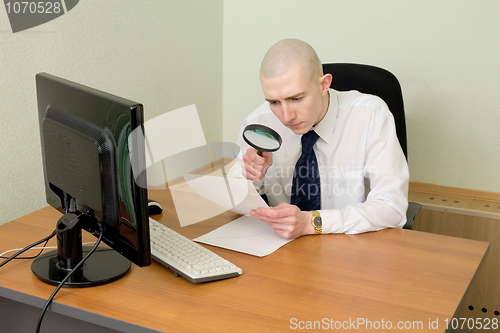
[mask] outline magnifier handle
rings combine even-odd
[[[263,152],[259,150],[258,149],[257,153],[259,156],[263,156]]]

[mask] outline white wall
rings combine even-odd
[[[500,110],[495,97],[499,95],[500,60],[500,2],[493,0],[412,0],[400,1],[378,0],[224,0],[116,0],[112,1],[82,1],[72,10],[58,19],[26,31],[12,34],[5,10],[0,5],[0,92],[2,128],[0,132],[0,224],[45,206],[34,78],[36,73],[43,71],[144,103],[147,120],[167,111],[191,104],[197,105],[207,141],[235,141],[238,129],[243,118],[264,100],[257,75],[261,59],[269,47],[282,38],[293,37],[303,39],[315,47],[323,62],[357,62],[385,67],[394,73],[402,83],[407,116],[411,180],[451,186],[500,192],[500,153],[496,146],[500,141]]]
[[[206,136],[207,141],[222,141],[222,0],[197,1],[175,0],[119,0],[107,1],[80,1],[77,6],[66,14],[52,21],[22,32],[12,33],[4,6],[0,5],[0,114],[2,126],[0,133],[0,224],[46,206],[41,158],[35,86],[35,74],[43,71],[123,97],[143,103],[147,119],[186,105],[196,104]]]
[[[342,0],[231,0],[224,2],[223,100],[224,114],[224,140],[235,140],[241,121],[263,101],[258,74],[261,59],[269,47],[280,39],[291,37],[305,40],[316,49],[322,62],[349,62],[370,64],[386,68],[398,77],[402,85],[407,117],[408,147],[411,180],[441,185],[500,192],[500,107],[497,100],[500,95],[500,2],[495,0],[442,0],[436,1]]]

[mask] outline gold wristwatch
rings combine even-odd
[[[312,211],[313,215],[311,222],[315,230],[315,235],[318,235],[322,233],[322,221],[320,213],[317,211]]]

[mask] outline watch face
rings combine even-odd
[[[322,221],[320,217],[314,217],[313,222],[314,226],[317,227],[321,227],[322,225]]]

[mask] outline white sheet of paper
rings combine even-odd
[[[273,229],[263,222],[256,218],[245,215],[211,232],[197,238],[194,241],[249,254],[260,257],[266,256],[291,241],[293,239],[286,239],[277,234]]]
[[[184,178],[190,187],[201,196],[212,201],[228,210],[241,214],[247,215],[252,210],[261,207],[269,207],[256,190],[252,182],[246,179],[242,179],[222,177],[206,175],[184,174]]]

